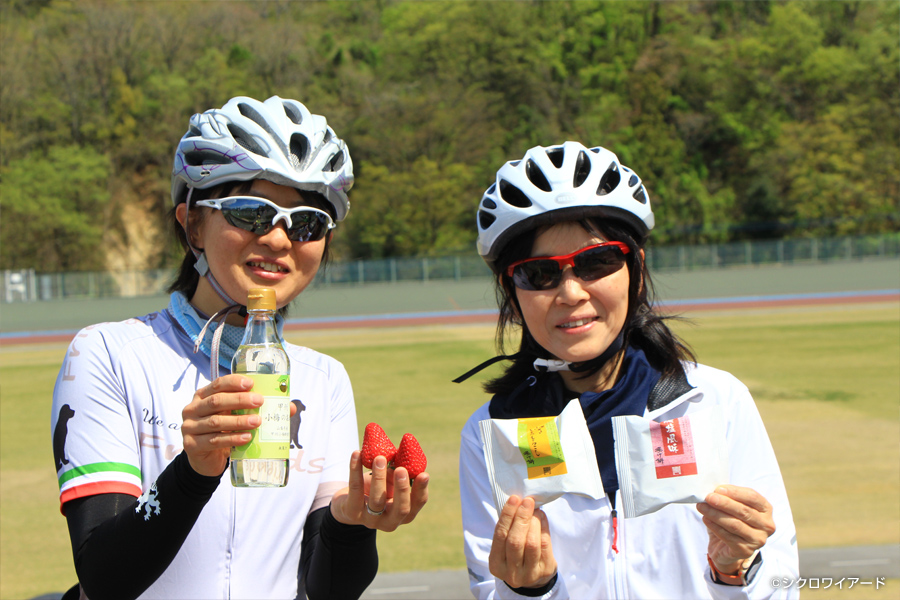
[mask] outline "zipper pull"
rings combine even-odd
[[[618,536],[617,527],[617,512],[614,508],[611,512],[611,516],[613,529],[613,533],[612,550],[618,555],[617,540],[617,534]]]

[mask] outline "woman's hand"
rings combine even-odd
[[[706,497],[706,502],[697,504],[697,509],[703,516],[703,522],[707,526],[709,535],[708,554],[718,570],[725,574],[736,574],[744,561],[763,546],[776,529],[772,513],[772,507],[768,501],[753,489],[730,485],[722,485]]]
[[[233,410],[259,408],[263,403],[263,395],[250,392],[254,380],[240,375],[230,374],[218,378],[205,387],[196,391],[191,402],[182,411],[183,422],[182,431],[184,450],[194,471],[204,476],[219,476],[224,472],[232,447],[246,444],[252,437],[250,431],[257,428],[262,421],[258,414],[234,415]],[[291,402],[291,416],[296,412],[296,406]]]
[[[411,482],[406,469],[398,466],[390,475],[385,457],[379,456],[374,459],[371,474],[364,474],[359,451],[354,451],[351,456],[350,465],[349,486],[335,493],[332,499],[330,509],[335,519],[342,523],[360,525],[387,532],[395,531],[400,525],[412,522],[427,502],[429,475],[424,472],[420,474]]]
[[[511,496],[501,511],[494,533],[489,559],[490,572],[513,588],[537,588],[546,585],[557,572],[557,563],[553,555],[548,520],[544,512],[536,508],[533,498],[527,497],[523,500],[516,496]]]

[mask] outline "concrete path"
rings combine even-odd
[[[900,544],[896,545],[812,549],[800,550],[800,575],[807,580],[820,580],[826,578],[836,581],[842,578],[858,578],[859,582],[868,581],[874,587],[875,578],[900,579]],[[465,570],[442,570],[425,572],[380,573],[362,597],[366,600],[465,600],[472,599]],[[43,595],[30,600],[61,600],[61,593]]]
[[[887,546],[858,546],[850,548],[816,548],[800,551],[800,574],[807,580],[828,578],[836,581],[843,577],[857,578],[861,581],[873,582],[875,578],[900,579],[900,544]],[[464,570],[442,571],[412,571],[405,573],[379,573],[362,597],[366,600],[467,600],[472,597],[469,591],[469,581]],[[35,597],[30,600],[60,600],[62,592]]]
[[[844,577],[874,582],[875,578],[900,579],[900,545],[810,549],[800,551],[800,566],[801,576],[808,580],[827,578],[836,581]],[[466,572],[462,570],[425,572],[380,573],[361,598],[368,600],[459,600],[471,599]]]

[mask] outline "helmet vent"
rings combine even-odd
[[[302,113],[298,110],[292,104],[288,103],[283,103],[285,113],[289,120],[298,125],[302,123],[303,118]]]
[[[337,152],[330,160],[327,165],[325,169],[326,170],[334,172],[340,169],[344,162],[344,158],[343,153]]]
[[[487,195],[492,195],[494,192],[496,188],[496,183],[492,183],[491,185],[486,192]]]
[[[628,182],[628,186],[631,187],[636,186],[639,181],[638,177],[634,174],[632,174]]]
[[[488,209],[492,209],[492,210],[497,208],[497,205],[493,200],[485,198],[482,202],[483,207]]]
[[[231,164],[232,160],[215,151],[193,151],[184,153],[184,158],[187,165],[193,167],[214,164]]]
[[[526,164],[525,172],[528,178],[535,186],[545,192],[551,192],[551,187],[543,173],[533,160],[529,159]]]
[[[228,128],[232,136],[239,145],[254,154],[263,156],[267,156],[267,151],[260,146],[253,137],[242,129],[232,124],[228,124]]]
[[[597,195],[602,196],[612,192],[619,184],[621,177],[618,169],[615,163],[612,163],[601,179],[597,192]]]
[[[633,194],[633,198],[642,204],[647,204],[648,200],[645,191],[644,186],[640,186]]]
[[[309,145],[305,136],[299,135],[295,135],[291,137],[290,148],[290,160],[291,164],[295,169],[300,170],[308,153]]]
[[[573,187],[580,187],[588,177],[590,173],[591,167],[590,159],[586,153],[582,151],[579,154],[576,163],[575,171],[573,179]]]
[[[238,105],[238,107],[241,114],[255,123],[269,134],[273,138],[277,140],[280,139],[278,135],[271,127],[267,120],[257,111],[252,106],[242,103]],[[259,153],[265,155],[265,152]]]
[[[504,180],[501,180],[499,187],[500,197],[509,204],[518,208],[527,208],[532,206],[532,202],[520,189]]]
[[[557,168],[561,168],[563,164],[564,160],[564,149],[561,147],[547,150],[547,155],[553,165]]]
[[[496,219],[496,217],[484,211],[479,211],[478,213],[479,225],[482,230],[488,229],[492,225]]]

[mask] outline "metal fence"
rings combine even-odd
[[[728,268],[770,264],[810,263],[900,257],[900,232],[878,236],[749,241],[707,245],[647,247],[647,265],[654,272]],[[34,301],[67,298],[132,297],[163,294],[174,276],[174,269],[159,270],[50,273],[36,273],[32,270],[4,271],[0,293],[0,302]],[[477,254],[439,257],[396,258],[379,260],[335,261],[317,275],[312,286],[354,285],[377,283],[389,284],[404,281],[457,280],[488,277],[491,272]]]

